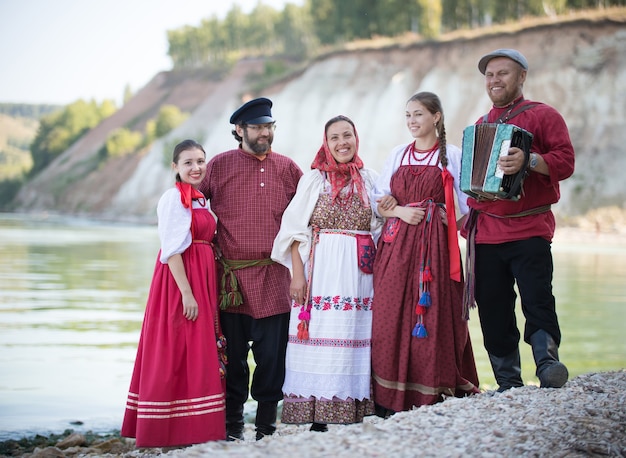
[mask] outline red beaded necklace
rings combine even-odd
[[[413,160],[417,162],[424,162],[429,163],[432,158],[439,147],[439,143],[437,139],[434,146],[426,150],[422,150],[415,148],[415,142],[411,143],[410,150]],[[420,159],[417,154],[424,155]]]
[[[438,139],[432,148],[425,150],[420,150],[415,147],[415,143],[413,142],[407,146],[404,155],[409,152],[413,161],[418,163],[414,165],[420,166],[417,171],[414,171],[414,167],[410,166],[409,170],[414,176],[418,176],[422,174],[430,163],[433,157],[439,148],[439,144]],[[419,153],[421,157],[418,156]]]

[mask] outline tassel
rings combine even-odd
[[[412,332],[412,335],[417,338],[426,338],[427,334],[426,329],[422,323],[418,322]]]
[[[423,273],[423,282],[431,282],[433,279],[432,273],[430,267],[428,266],[427,265]]]
[[[234,307],[241,305],[243,302],[242,294],[237,291],[232,291],[230,292],[224,292],[220,294],[219,306],[221,310],[225,310],[229,307],[233,306]]]
[[[298,329],[297,338],[300,340],[307,340],[309,339],[308,326],[306,321],[301,321],[298,325]]]
[[[429,307],[431,304],[431,297],[429,292],[428,291],[424,291],[420,297],[418,304],[424,307]]]
[[[298,316],[299,321],[300,320],[309,321],[311,317],[310,314],[311,313],[307,310],[301,310]]]
[[[418,303],[416,306],[415,311],[416,315],[423,315],[425,311],[425,308]]]

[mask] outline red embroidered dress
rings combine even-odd
[[[195,201],[193,205],[193,240],[190,233],[191,211],[181,204],[179,191],[174,188],[165,193],[159,202],[159,232],[161,236],[162,248],[157,259],[146,308],[121,434],[126,437],[136,437],[136,447],[158,447],[186,445],[225,439],[225,402],[223,382],[221,378],[216,340],[217,298],[217,285],[214,256],[210,243],[216,230],[216,221],[210,212]],[[174,253],[181,253],[186,273],[199,308],[197,321],[187,320],[183,315],[181,293],[165,261]]]

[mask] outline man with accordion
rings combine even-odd
[[[483,173],[482,183],[489,160],[469,156],[490,155],[476,150],[476,141],[478,129],[495,138],[499,137],[497,125],[515,125],[512,130],[524,132],[526,141],[505,143],[505,147],[493,145],[494,150],[500,150],[493,161],[494,175],[506,178],[516,177],[516,190],[507,190],[500,186],[500,193],[469,186],[462,190],[471,196],[468,201],[471,210],[461,233],[467,240],[467,251],[465,304],[469,307],[477,304],[485,345],[500,392],[523,385],[519,347],[520,334],[515,316],[516,282],[521,298],[522,310],[525,318],[524,341],[531,345],[541,387],[559,388],[568,381],[567,367],[559,361],[558,352],[561,336],[552,289],[553,265],[551,243],[555,229],[555,219],[550,207],[560,199],[559,182],[571,176],[574,170],[575,155],[565,120],[552,106],[523,99],[523,87],[528,71],[528,61],[519,51],[512,49],[498,49],[482,57],[478,64],[479,71],[485,75],[485,87],[493,106],[487,115],[478,120],[471,133],[467,129],[464,133],[462,174],[470,181],[477,181],[470,174]]]

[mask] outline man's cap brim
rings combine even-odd
[[[479,71],[483,74],[485,74],[486,68],[490,60],[497,57],[505,57],[510,59],[514,61],[520,65],[524,70],[528,70],[528,62],[526,58],[518,51],[513,49],[502,48],[493,51],[485,55],[479,60],[478,67]]]

